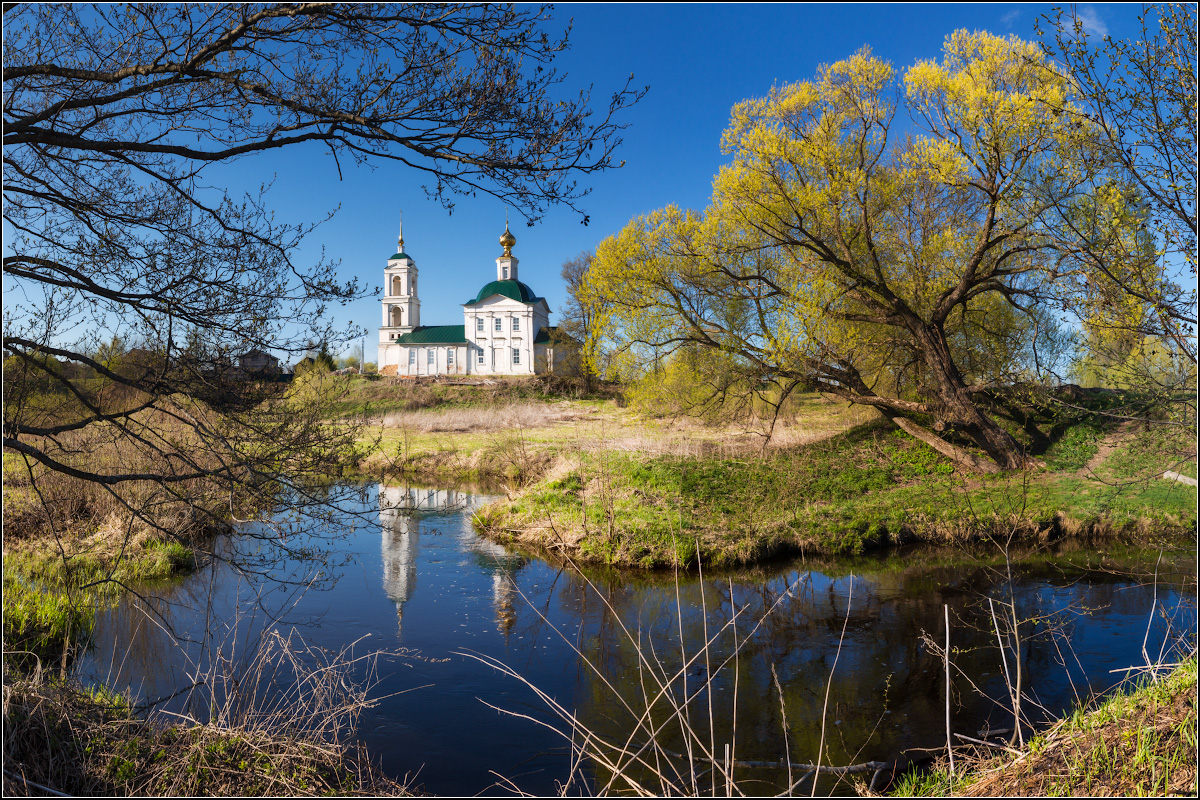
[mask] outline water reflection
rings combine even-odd
[[[667,699],[691,698],[688,722],[704,741],[733,742],[739,761],[816,760],[826,691],[829,695],[824,764],[888,761],[907,748],[935,746],[945,738],[942,664],[922,643],[922,633],[942,634],[943,604],[950,607],[956,671],[952,699],[953,725],[963,733],[1012,725],[987,599],[1015,603],[1018,616],[1062,623],[1026,627],[1020,650],[1029,700],[1056,714],[1090,692],[1106,690],[1120,678],[1108,671],[1137,664],[1149,625],[1150,651],[1194,629],[1195,570],[1191,557],[1157,563],[1157,553],[1104,555],[1083,547],[1061,546],[1020,559],[1010,586],[994,553],[908,549],[875,559],[795,561],[721,575],[681,575],[564,569],[478,537],[469,518],[491,497],[468,491],[387,484],[367,488],[360,511],[375,520],[344,533],[339,554],[349,559],[330,590],[298,594],[312,564],[277,557],[271,575],[256,575],[217,561],[178,584],[154,591],[147,599],[163,616],[151,619],[134,599],[100,616],[96,649],[80,662],[84,673],[151,698],[178,690],[216,658],[248,652],[263,629],[301,623],[309,640],[334,651],[366,635],[373,649],[414,648],[422,659],[388,658],[374,694],[385,699],[362,717],[359,732],[370,750],[395,777],[417,770],[427,792],[470,795],[494,789],[497,772],[533,794],[554,794],[571,766],[562,739],[527,720],[498,715],[494,706],[545,719],[545,707],[525,686],[460,655],[467,651],[502,660],[607,740],[642,744],[636,721],[649,709],[665,748],[685,753],[685,735]],[[747,789],[770,795],[787,787],[787,771],[746,767],[737,773]],[[848,791],[830,781],[817,787],[823,793]],[[609,776],[593,771],[591,788],[602,786]],[[173,643],[167,627],[187,640]]]
[[[474,494],[458,489],[436,489],[406,485],[382,484],[378,486],[384,590],[395,605],[398,630],[403,633],[403,608],[416,592],[418,571],[417,566],[422,521],[429,514],[450,513],[468,518],[491,499],[487,495]],[[515,601],[519,594],[513,576],[528,562],[525,558],[500,545],[478,537],[471,531],[462,531],[461,550],[472,555],[476,564],[491,574],[493,601],[497,631],[506,635],[516,622]]]
[[[1108,671],[1141,661],[1140,642],[1147,635],[1155,652],[1195,629],[1194,604],[1172,587],[1142,581],[1133,562],[1120,575],[1080,571],[1046,555],[1014,565],[1014,582],[1003,579],[1005,570],[962,552],[919,550],[900,554],[885,566],[830,564],[832,576],[817,563],[713,579],[683,578],[673,590],[635,584],[618,576],[568,579],[558,592],[561,603],[581,613],[580,650],[597,671],[583,680],[575,712],[595,736],[607,743],[645,745],[651,728],[664,752],[698,752],[733,741],[739,762],[777,762],[789,753],[793,762],[813,762],[821,751],[832,765],[894,760],[903,751],[944,741],[945,679],[940,658],[930,653],[924,635],[944,636],[944,605],[949,607],[954,670],[950,703],[954,730],[976,737],[981,730],[1012,729],[1013,718],[988,602],[1014,604],[1020,624],[1019,656],[1026,718],[1037,723],[1110,688],[1119,678]],[[634,781],[670,795],[688,789],[687,766],[681,759],[670,767],[684,777],[660,790],[661,761],[644,768],[634,764],[610,788],[608,774],[595,775],[600,790],[627,789]],[[787,790],[789,783],[785,770],[746,766],[735,771],[744,788],[765,795]],[[822,793],[846,793],[849,785],[827,776],[818,789]]]

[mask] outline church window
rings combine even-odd
[[[502,331],[502,319],[497,316],[494,320],[494,331]]]
[[[416,362],[416,352],[415,348],[408,348],[408,360],[409,366],[415,366]]]
[[[477,354],[477,363],[481,366],[485,364],[485,355],[484,351],[481,347]]]
[[[450,347],[447,351],[447,366],[453,366],[455,361],[455,349]]]
[[[503,279],[508,279],[509,277],[509,268],[506,266],[502,267]]]
[[[476,317],[476,332],[484,332],[484,322],[482,317]]]
[[[520,364],[520,350],[516,348],[512,348],[512,362],[515,366]]]
[[[520,331],[520,317],[512,317],[512,331]]]
[[[435,348],[427,348],[427,365],[435,365]]]

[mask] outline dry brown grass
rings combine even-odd
[[[415,433],[469,433],[513,429],[546,427],[559,422],[577,421],[581,416],[567,403],[516,402],[489,406],[394,412],[376,420],[375,424],[385,428],[406,429]]]
[[[230,507],[212,494],[212,487],[199,479],[168,488],[148,482],[132,482],[109,490],[96,483],[34,467],[32,481],[27,470],[22,469],[24,480],[6,480],[4,490],[4,555],[6,566],[49,585],[78,586],[110,578],[124,582],[167,577],[197,562],[195,554],[215,533],[228,529]],[[117,458],[111,452],[97,447],[99,462]]]
[[[27,796],[53,793],[106,796],[279,796],[352,795],[394,796],[407,794],[404,786],[386,777],[351,737],[359,711],[369,705],[366,696],[373,683],[349,681],[350,667],[363,660],[343,652],[326,655],[275,633],[247,669],[231,674],[206,676],[212,691],[212,717],[206,722],[134,713],[127,698],[87,691],[76,685],[43,680],[41,676],[5,679],[3,701],[4,737],[4,796]],[[271,679],[280,672],[296,679],[289,690],[272,692]]]
[[[201,509],[214,504],[197,501],[215,496],[217,483],[200,477],[168,484],[150,480],[131,480],[107,486],[100,482],[83,479],[49,469],[22,454],[5,453],[5,519],[6,537],[44,533],[46,526],[68,528],[73,522],[86,521],[93,530],[114,515],[130,514],[131,509],[144,510],[144,517],[183,512],[187,508]],[[217,469],[228,462],[230,456],[216,452],[192,427],[171,416],[151,409],[138,413],[124,427],[98,424],[57,436],[54,440],[30,438],[25,441],[63,464],[96,475],[144,474],[165,476],[204,469]],[[199,418],[196,424],[213,425],[213,420]],[[10,516],[10,499],[15,507]]]
[[[1194,652],[1178,664],[1158,664],[1145,668],[1146,675],[1124,691],[1117,691],[1090,710],[1079,709],[1064,717],[1009,756],[974,744],[955,747],[956,775],[951,779],[944,755],[926,773],[906,775],[892,790],[892,796],[970,797],[1107,796],[1195,796],[1197,784],[1196,660]],[[861,795],[877,796],[859,785]]]
[[[552,402],[520,401],[462,408],[428,409],[391,413],[377,418],[373,424],[383,431],[384,454],[374,453],[358,466],[367,473],[394,468],[396,459],[387,450],[401,451],[408,472],[442,478],[453,465],[475,474],[479,467],[478,451],[498,450],[496,435],[508,432],[523,440],[528,448],[554,451],[555,455],[577,451],[597,452],[607,450],[644,453],[648,455],[699,458],[742,458],[825,440],[877,416],[873,409],[851,408],[814,397],[796,418],[778,422],[773,428],[768,420],[754,420],[716,427],[686,416],[652,419],[612,403],[560,400]],[[547,466],[556,459],[544,459]]]

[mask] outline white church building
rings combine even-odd
[[[516,240],[507,227],[499,241],[504,251],[496,260],[496,279],[485,284],[474,297],[463,304],[463,325],[422,325],[418,285],[418,269],[413,259],[405,253],[402,230],[396,253],[389,258],[384,273],[384,291],[377,366],[380,374],[402,376],[529,375],[561,372],[567,362],[566,343],[556,341],[555,328],[548,325],[551,311],[546,301],[518,279],[518,260],[511,252]]]

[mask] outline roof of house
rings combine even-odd
[[[578,339],[566,333],[558,326],[545,326],[540,328],[534,340],[534,344],[546,344],[550,343],[567,344],[578,346],[580,343]]]
[[[511,279],[493,281],[485,285],[474,299],[467,301],[464,305],[472,305],[477,304],[494,295],[499,295],[528,304],[533,304],[539,302],[544,302],[544,299],[535,295],[532,289],[522,282]]]
[[[418,326],[411,331],[398,337],[393,343],[402,345],[409,344],[466,344],[465,325],[442,325],[440,326]]]

